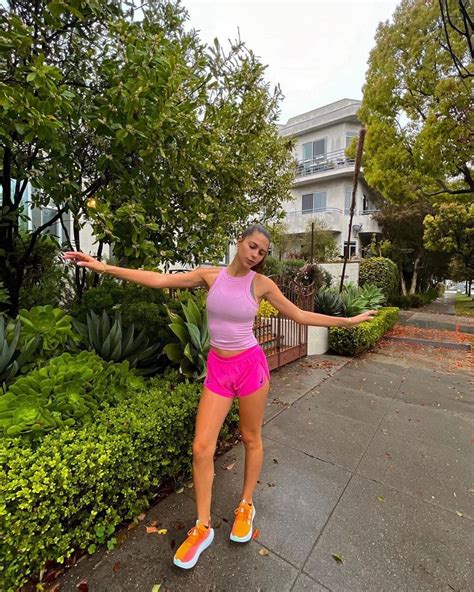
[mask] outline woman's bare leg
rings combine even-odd
[[[265,407],[267,401],[269,390],[269,381],[264,386],[250,395],[239,398],[240,429],[245,449],[245,458],[244,481],[242,495],[242,499],[252,503],[253,493],[260,475],[263,459],[263,446],[261,433]]]
[[[233,399],[216,394],[204,387],[199,404],[197,413],[195,435],[193,445],[193,479],[196,496],[197,514],[199,521],[208,526],[210,520],[212,489],[214,474],[214,463],[213,459],[220,430],[232,404]]]

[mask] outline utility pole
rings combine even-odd
[[[358,178],[362,161],[363,149],[366,131],[363,127],[359,133],[356,158],[351,200],[349,226],[348,230],[347,249],[344,249],[344,260],[339,291],[341,293],[343,288],[346,266],[349,253],[352,225],[355,207],[355,200]]]

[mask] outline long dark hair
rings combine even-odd
[[[253,224],[244,230],[239,236],[239,240],[243,240],[245,238],[251,235],[255,232],[258,232],[263,235],[268,239],[269,243],[271,243],[271,237],[267,229],[263,225],[257,224]],[[265,265],[265,261],[268,253],[268,250],[267,252],[261,261],[256,265],[251,268],[254,271],[261,274]]]

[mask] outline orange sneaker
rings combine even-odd
[[[211,527],[207,528],[197,519],[196,524],[197,525],[188,531],[188,536],[186,539],[176,551],[173,562],[175,565],[184,569],[189,569],[195,566],[198,560],[200,555],[206,548],[210,546],[214,538],[214,531]]]
[[[235,542],[239,542],[241,543],[250,541],[253,534],[253,520],[256,513],[254,505],[242,500],[234,511],[235,517],[233,527],[230,535],[230,539]]]

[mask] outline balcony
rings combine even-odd
[[[307,160],[298,161],[296,175],[297,179],[323,172],[332,171],[336,171],[339,169],[345,169],[350,168],[352,171],[355,160],[347,157],[344,149],[339,150],[315,156]]]
[[[328,208],[318,211],[293,211],[287,212],[284,220],[285,228],[288,234],[295,234],[307,232],[311,221],[316,220],[322,222],[328,230],[335,232],[341,232],[342,214],[342,210],[337,208]]]

